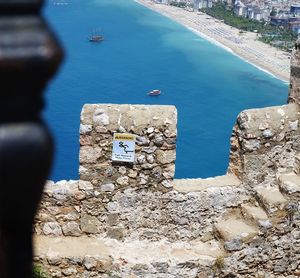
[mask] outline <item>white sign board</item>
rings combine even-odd
[[[114,133],[113,140],[112,160],[114,161],[127,162],[134,162],[135,154],[135,135],[126,133]]]

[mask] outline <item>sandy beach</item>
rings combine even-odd
[[[220,21],[214,18],[202,13],[194,11],[190,11],[172,6],[156,3],[151,0],[134,0],[137,2],[185,26],[200,36],[222,47],[238,56],[257,67],[267,72],[284,81],[289,81],[290,71],[290,64],[289,53],[277,49],[267,44],[261,42],[257,40],[257,33],[247,32],[240,34],[238,29],[227,25]]]

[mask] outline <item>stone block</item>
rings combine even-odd
[[[60,236],[62,235],[62,231],[61,227],[58,222],[48,222],[44,224],[43,229],[43,233],[46,235],[56,236]]]
[[[74,221],[70,221],[72,222],[67,222],[66,224],[62,225],[62,230],[64,235],[67,236],[79,236],[81,235],[81,231],[78,223]]]
[[[263,186],[257,186],[255,189],[258,202],[265,208],[268,213],[273,213],[278,210],[283,210],[288,201],[287,200],[281,193],[278,188],[279,187]]]
[[[258,236],[258,228],[254,226],[251,226],[244,221],[245,220],[234,218],[230,218],[228,219],[219,221],[219,222],[215,224],[215,228],[217,232],[220,236],[225,242],[230,241],[232,241],[236,239],[240,239],[243,242],[250,242],[257,234]]]
[[[255,205],[248,203],[249,204],[245,203],[247,204],[242,204],[241,208],[242,210],[243,215],[248,219],[251,220],[253,220],[258,223],[258,221],[262,220],[263,221],[268,220],[268,216],[264,210],[259,206],[255,206]]]
[[[102,149],[98,147],[88,146],[82,146],[80,149],[79,159],[80,163],[85,163],[87,164],[96,163],[99,158],[101,157]]]
[[[156,156],[158,163],[163,164],[161,165],[173,163],[175,161],[176,155],[175,151],[169,150],[171,151],[165,151],[159,150],[156,152]]]
[[[106,235],[107,237],[119,240],[122,240],[124,237],[124,229],[122,228],[115,227],[113,228],[108,228],[107,231]]]
[[[113,192],[115,189],[115,187],[113,183],[109,183],[105,184],[102,184],[100,187],[101,192]]]
[[[81,230],[86,233],[91,234],[95,234],[99,232],[99,228],[101,224],[99,220],[94,216],[86,215],[88,214],[83,214],[80,220],[80,222]]]
[[[78,188],[83,191],[92,191],[94,189],[93,184],[92,184],[88,181],[79,180],[79,184]]]
[[[280,190],[286,194],[291,195],[298,194],[299,196],[300,192],[300,176],[299,176],[295,174],[287,174],[285,175],[281,175],[278,177],[279,185]]]
[[[119,218],[119,214],[117,213],[110,213],[111,214],[108,214],[106,223],[108,223],[106,224],[110,226],[114,226],[118,225],[119,221],[120,221]]]

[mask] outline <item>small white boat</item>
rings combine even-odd
[[[89,37],[89,41],[92,42],[99,42],[104,40],[103,36],[97,35],[93,35]]]
[[[161,94],[161,90],[156,89],[154,90],[153,90],[149,92],[148,93],[149,96],[156,96]]]
[[[98,31],[93,31],[89,38],[87,39],[91,42],[100,42],[104,40],[104,37],[101,35],[100,35]]]

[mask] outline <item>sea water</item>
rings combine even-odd
[[[86,103],[147,104],[175,105],[178,110],[178,133],[176,167],[176,178],[206,177],[225,174],[228,164],[230,135],[237,116],[244,109],[285,104],[287,97],[287,84],[258,69],[219,47],[198,36],[183,26],[144,7],[131,0],[48,0],[44,14],[65,48],[66,58],[58,73],[48,87],[46,92],[47,106],[45,113],[45,118],[53,132],[56,143],[56,156],[51,179],[78,179],[79,133],[81,107]],[[88,38],[93,30],[98,30],[106,39],[100,43],[89,43]],[[160,89],[164,93],[157,97],[149,97],[146,93],[153,89]]]

